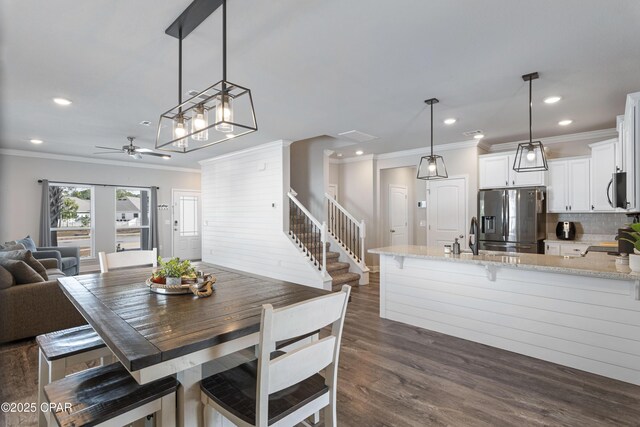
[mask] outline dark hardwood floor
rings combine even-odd
[[[340,359],[338,394],[338,421],[341,426],[625,426],[640,426],[640,387],[422,329],[378,318],[379,293],[378,276],[371,274],[371,285],[353,289],[353,297],[348,309]],[[34,339],[0,346],[0,402],[36,402],[37,350]],[[36,417],[29,414],[0,414],[0,426],[36,426]]]

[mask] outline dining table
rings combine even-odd
[[[119,361],[139,384],[143,384],[174,374],[180,382],[177,398],[177,425],[185,427],[203,426],[203,411],[200,399],[200,384],[203,374],[203,366],[215,359],[258,345],[262,306],[266,303],[278,308],[324,295],[330,291],[273,279],[203,262],[194,262],[195,269],[216,276],[213,295],[201,298],[191,294],[170,295],[151,292],[146,280],[152,275],[151,267],[140,267],[60,278],[58,282],[65,295],[104,341]]]

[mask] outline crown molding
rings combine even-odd
[[[382,160],[413,156],[420,156],[425,155],[430,152],[428,147],[421,147],[421,148],[385,153],[376,155],[376,160]],[[444,144],[434,145],[434,153],[440,153],[455,150],[475,147],[479,146],[480,142],[476,140],[469,140],[467,141],[463,141]]]
[[[275,147],[289,147],[293,142],[289,140],[277,140],[268,143],[262,144],[244,149],[236,151],[231,152],[210,158],[199,161],[198,163],[202,165],[213,162],[228,158],[246,154]]]
[[[94,164],[99,164],[115,166],[150,169],[174,171],[178,172],[201,173],[201,169],[183,168],[183,167],[159,165],[145,164],[132,164],[128,162],[114,160],[100,159],[86,157],[66,155],[45,153],[32,151],[0,148],[0,155],[15,156],[33,158],[39,158],[53,160],[69,161]]]
[[[369,154],[365,155],[361,155],[359,156],[340,159],[335,159],[335,162],[331,162],[334,163],[344,164],[347,163],[355,163],[365,161],[371,161],[375,159],[377,157],[373,154]]]
[[[604,140],[614,138],[618,136],[617,129],[613,128],[609,129],[605,129],[593,131],[562,135],[545,138],[535,138],[536,141],[540,141],[545,145],[551,145],[576,141],[598,139]],[[505,143],[495,144],[488,147],[488,152],[498,152],[516,149],[518,144],[530,142],[528,140],[518,141]]]

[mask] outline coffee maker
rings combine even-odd
[[[576,233],[576,227],[574,222],[568,221],[561,221],[557,223],[556,230],[556,237],[561,240],[574,240]]]

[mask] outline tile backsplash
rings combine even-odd
[[[579,240],[583,235],[598,235],[615,236],[618,229],[631,222],[633,220],[622,213],[547,213],[546,217],[547,235],[555,235],[556,224],[560,221],[573,221],[576,226],[576,236]]]

